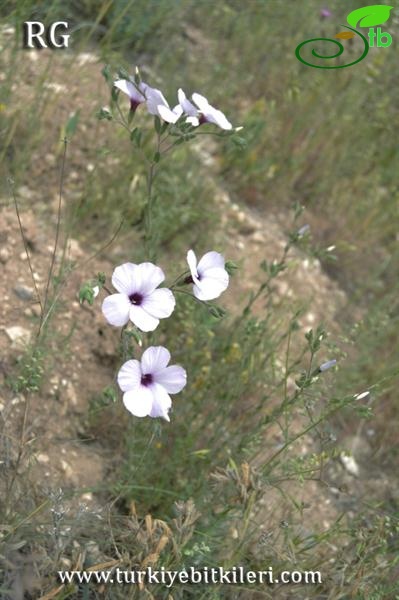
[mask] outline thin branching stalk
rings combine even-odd
[[[59,239],[61,223],[62,203],[63,189],[65,166],[67,147],[68,142],[66,137],[64,137],[63,142],[64,146],[61,167],[59,191],[59,196],[56,229],[54,245],[46,286],[44,298],[43,307],[39,328],[39,336],[43,329],[44,324],[47,319],[46,311],[48,302],[49,290],[54,268],[56,257],[56,255]]]
[[[24,413],[18,449],[17,457],[15,461],[13,475],[11,479],[10,483],[7,488],[6,503],[6,512],[7,514],[10,507],[11,499],[11,495],[18,473],[19,468],[24,454],[25,442],[26,428],[28,416],[29,408],[29,401],[26,396],[25,401]]]
[[[29,268],[37,299],[40,306],[41,314],[43,316],[43,306],[35,278],[29,252],[28,245],[23,229],[17,200],[14,188],[14,182],[9,177],[8,181],[10,188],[10,190],[13,200],[18,221],[19,228],[23,242]]]

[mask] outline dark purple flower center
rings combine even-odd
[[[204,124],[208,122],[204,114],[200,113],[199,118],[199,125],[200,125]]]
[[[184,283],[187,284],[193,284],[195,283],[191,275],[189,275],[184,279]],[[199,272],[197,277],[199,281],[201,280],[201,276]]]
[[[132,112],[135,112],[137,108],[142,102],[131,98],[130,101],[130,108]]]
[[[153,375],[150,373],[146,373],[148,374],[143,374],[141,378],[141,384],[144,386],[149,386],[153,381]]]
[[[142,303],[143,299],[143,298],[142,294],[136,292],[136,293],[129,295],[129,299],[132,305],[139,305]]]

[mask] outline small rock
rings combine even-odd
[[[0,262],[4,264],[9,260],[11,254],[7,248],[2,248],[0,251]]]
[[[70,257],[73,259],[80,258],[82,257],[84,253],[78,241],[74,239],[71,238],[69,241],[69,249]]]
[[[263,243],[266,241],[265,238],[264,234],[260,231],[256,231],[251,237],[251,239],[255,242],[259,243]]]
[[[33,289],[29,287],[19,284],[13,288],[14,293],[21,299],[25,301],[31,301],[35,298],[35,293]]]
[[[72,561],[66,557],[65,558],[64,556],[60,558],[60,562],[65,569],[69,569],[68,570],[72,568]]]
[[[359,475],[359,467],[357,463],[354,458],[343,453],[340,456],[340,458],[341,462],[348,473],[356,477],[360,476]]]
[[[15,325],[11,327],[5,328],[5,332],[11,341],[12,343],[12,347],[19,348],[23,347],[29,344],[31,337],[31,332],[23,327]]]
[[[56,162],[55,156],[53,154],[49,153],[48,152],[45,156],[45,160],[50,166],[54,166]]]
[[[39,463],[44,464],[48,463],[50,459],[48,455],[43,453],[39,453],[36,458]]]
[[[66,390],[66,395],[69,402],[74,406],[78,405],[78,400],[75,389],[72,383],[70,381],[67,385]]]
[[[73,475],[73,471],[71,467],[66,461],[62,459],[60,465],[61,463],[61,467],[67,478],[71,478]]]
[[[35,305],[33,305],[30,310],[31,310],[32,314],[36,317],[40,317],[41,315],[41,309],[39,304]]]
[[[80,496],[80,499],[85,502],[92,502],[93,500],[93,494],[90,492],[86,492]]]
[[[32,199],[33,193],[27,186],[22,186],[18,188],[17,193],[17,194],[20,198],[25,199],[27,200]]]
[[[90,540],[86,545],[87,557],[90,563],[94,563],[99,561],[101,557],[101,555],[100,550],[98,545],[94,540]]]
[[[15,406],[24,402],[25,402],[25,397],[21,394],[15,397],[11,400],[11,405],[14,406]]]

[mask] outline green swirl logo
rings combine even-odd
[[[309,44],[322,41],[326,41],[333,44],[338,47],[338,51],[333,54],[325,55],[320,54],[313,47],[312,54],[315,58],[322,59],[332,59],[337,58],[344,53],[345,49],[342,43],[336,39],[326,38],[314,38],[303,42],[296,47],[295,54],[299,61],[308,66],[321,69],[334,69],[350,67],[358,63],[365,58],[369,50],[369,44],[367,38],[357,30],[347,26],[343,26],[351,30],[363,40],[364,44],[364,49],[362,55],[357,59],[347,64],[341,65],[321,65],[313,64],[302,58],[301,53],[303,47]],[[346,36],[340,39],[351,39]]]
[[[346,19],[349,25],[341,25],[350,31],[344,31],[335,35],[335,39],[321,37],[309,39],[301,43],[296,47],[295,54],[298,60],[307,66],[320,69],[336,69],[350,67],[360,62],[367,56],[370,47],[374,47],[375,39],[377,47],[388,47],[392,42],[392,37],[387,33],[382,31],[379,26],[375,32],[374,26],[380,25],[389,19],[390,13],[392,6],[380,5],[373,5],[357,9],[351,12]],[[315,64],[311,62],[303,57],[303,48],[309,45],[312,45],[311,55],[315,58],[321,60],[329,60],[339,58],[345,51],[344,46],[340,40],[347,40],[357,37],[361,38],[364,47],[360,57],[346,64]],[[334,45],[336,51],[331,54],[323,54],[319,52],[315,46],[318,42],[327,42]],[[368,39],[355,27],[369,27]],[[331,16],[330,12],[326,11]]]

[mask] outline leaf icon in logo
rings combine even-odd
[[[364,7],[355,10],[350,13],[347,18],[347,22],[353,27],[372,27],[380,25],[386,22],[389,18],[391,10],[394,6],[378,5],[372,5]]]
[[[345,32],[341,32],[335,35],[334,37],[340,39],[344,39],[344,40],[353,38],[356,34],[352,33],[354,32],[347,31],[343,31]]]

